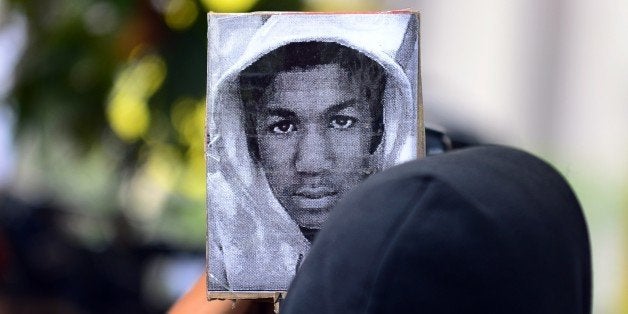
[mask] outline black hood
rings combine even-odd
[[[473,148],[426,158],[391,168],[369,178],[339,202],[320,233],[292,283],[281,313],[481,313],[570,314],[591,313],[591,263],[588,233],[583,213],[575,196],[566,182],[552,167],[535,157],[514,149],[491,146]]]

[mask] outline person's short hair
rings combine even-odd
[[[257,141],[256,122],[256,111],[258,106],[268,101],[266,98],[268,89],[278,73],[294,70],[308,70],[320,65],[335,64],[346,70],[351,78],[358,80],[360,88],[359,94],[368,101],[372,119],[372,134],[369,152],[373,154],[381,142],[384,129],[382,100],[386,82],[385,70],[380,64],[364,54],[356,50],[337,43],[309,41],[291,43],[278,48],[263,56],[247,67],[239,75],[240,95],[244,105],[244,123],[248,147],[252,158],[257,161],[261,158]]]

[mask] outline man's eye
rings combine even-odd
[[[295,126],[292,122],[288,121],[282,121],[275,123],[269,127],[269,131],[276,134],[285,134],[291,132],[296,131],[296,127]]]
[[[332,117],[330,122],[329,125],[331,128],[342,129],[346,129],[351,127],[358,121],[355,118],[347,116],[338,115],[333,117]]]

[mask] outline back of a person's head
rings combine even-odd
[[[591,313],[591,262],[588,232],[582,211],[575,196],[563,178],[551,167],[539,159],[521,151],[499,147],[478,147],[427,158],[400,165],[372,176],[339,202],[328,219],[293,282],[280,313],[451,313],[568,314]]]

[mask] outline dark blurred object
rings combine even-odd
[[[458,149],[482,144],[477,138],[471,134],[442,128],[434,126],[429,126],[425,128],[426,142],[426,156],[441,154],[454,149]]]
[[[426,141],[426,155],[429,156],[443,153],[448,151],[452,149],[451,142],[449,138],[445,133],[434,128],[429,128],[429,127],[425,129]]]
[[[480,146],[451,152],[409,162],[387,169],[368,178],[339,201],[327,220],[288,290],[282,313],[344,313],[421,313],[444,314],[472,313],[493,314],[591,314],[591,250],[587,226],[583,212],[575,195],[563,177],[549,165],[533,155],[511,148],[496,146]]]
[[[5,196],[0,199],[0,312],[7,313],[160,313],[167,309],[167,304],[158,304],[146,302],[143,284],[145,276],[149,274],[146,269],[151,260],[158,258],[175,258],[181,254],[189,257],[191,253],[156,244],[142,244],[123,216],[116,216],[102,223],[112,223],[116,235],[109,245],[97,251],[85,248],[66,234],[61,226],[68,213],[49,203],[34,205],[27,204],[15,198]],[[194,252],[194,256],[203,261],[203,252]]]
[[[0,201],[0,231],[6,238],[9,259],[0,282],[0,294],[3,306],[13,313],[36,311],[44,304],[50,307],[50,312],[80,312],[80,305],[88,302],[91,287],[89,283],[95,273],[91,267],[90,257],[88,252],[76,246],[70,241],[58,230],[57,219],[59,213],[56,208],[46,205],[28,205],[14,198],[4,196]]]

